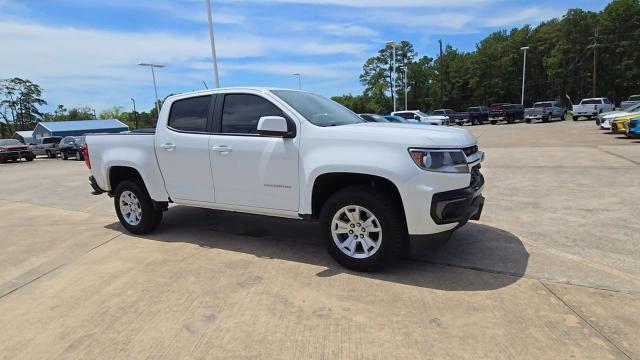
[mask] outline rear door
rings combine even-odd
[[[193,97],[177,100],[170,104],[171,107],[167,124],[158,126],[156,133],[156,154],[165,184],[166,189],[171,199],[179,203],[181,201],[208,203],[214,202],[213,181],[211,174],[209,154],[209,124],[212,114],[215,96],[208,95],[197,97]]]
[[[210,138],[211,165],[215,186],[216,203],[248,207],[290,211],[298,211],[299,198],[298,151],[298,137],[288,138],[261,136],[257,134],[257,124],[260,117],[267,116],[281,116],[288,119],[291,127],[296,125],[281,108],[269,99],[258,93],[228,93],[220,96],[217,101],[214,131]]]

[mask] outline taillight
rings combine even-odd
[[[83,149],[83,155],[85,163],[88,169],[91,169],[91,164],[89,156],[88,144],[86,143],[85,142]]]

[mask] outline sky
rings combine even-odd
[[[327,96],[361,93],[363,89],[358,79],[363,64],[390,40],[409,40],[419,55],[437,56],[439,38],[464,52],[473,50],[476,43],[494,31],[530,24],[535,25],[554,17],[561,17],[570,7],[600,11],[609,1],[599,0],[273,0],[212,0],[214,27],[221,87],[256,86],[298,88],[298,80],[294,73],[302,74],[302,89]],[[138,111],[153,107],[154,92],[150,70],[136,65],[142,61],[167,65],[156,72],[159,96],[203,89],[214,84],[205,0],[0,0],[0,79],[15,77],[27,78],[43,87],[44,97],[50,104],[43,109],[50,112],[59,104],[71,107],[90,106],[98,111],[119,105],[126,111],[131,109],[131,97],[136,100]]]

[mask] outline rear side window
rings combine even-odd
[[[202,96],[175,101],[172,105],[169,118],[168,126],[179,131],[202,132],[206,131],[206,125],[209,112],[211,96]]]
[[[586,99],[588,100],[583,100],[581,103],[581,105],[593,105],[602,104],[602,100],[598,99]]]
[[[225,96],[222,119],[221,130],[222,133],[257,134],[257,125],[260,118],[264,116],[278,116],[285,117],[282,111],[269,101],[259,96],[247,94],[230,94]]]

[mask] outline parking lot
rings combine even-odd
[[[370,274],[347,271],[334,262],[321,247],[317,224],[175,206],[169,209],[160,228],[150,236],[134,236],[123,233],[109,197],[89,195],[88,172],[83,162],[39,158],[32,162],[0,164],[0,358],[314,358],[591,358],[640,358],[640,190],[640,141],[604,133],[591,121],[464,127],[475,134],[487,157],[483,167],[486,203],[481,220],[462,227],[446,245],[418,254],[383,272]]]

